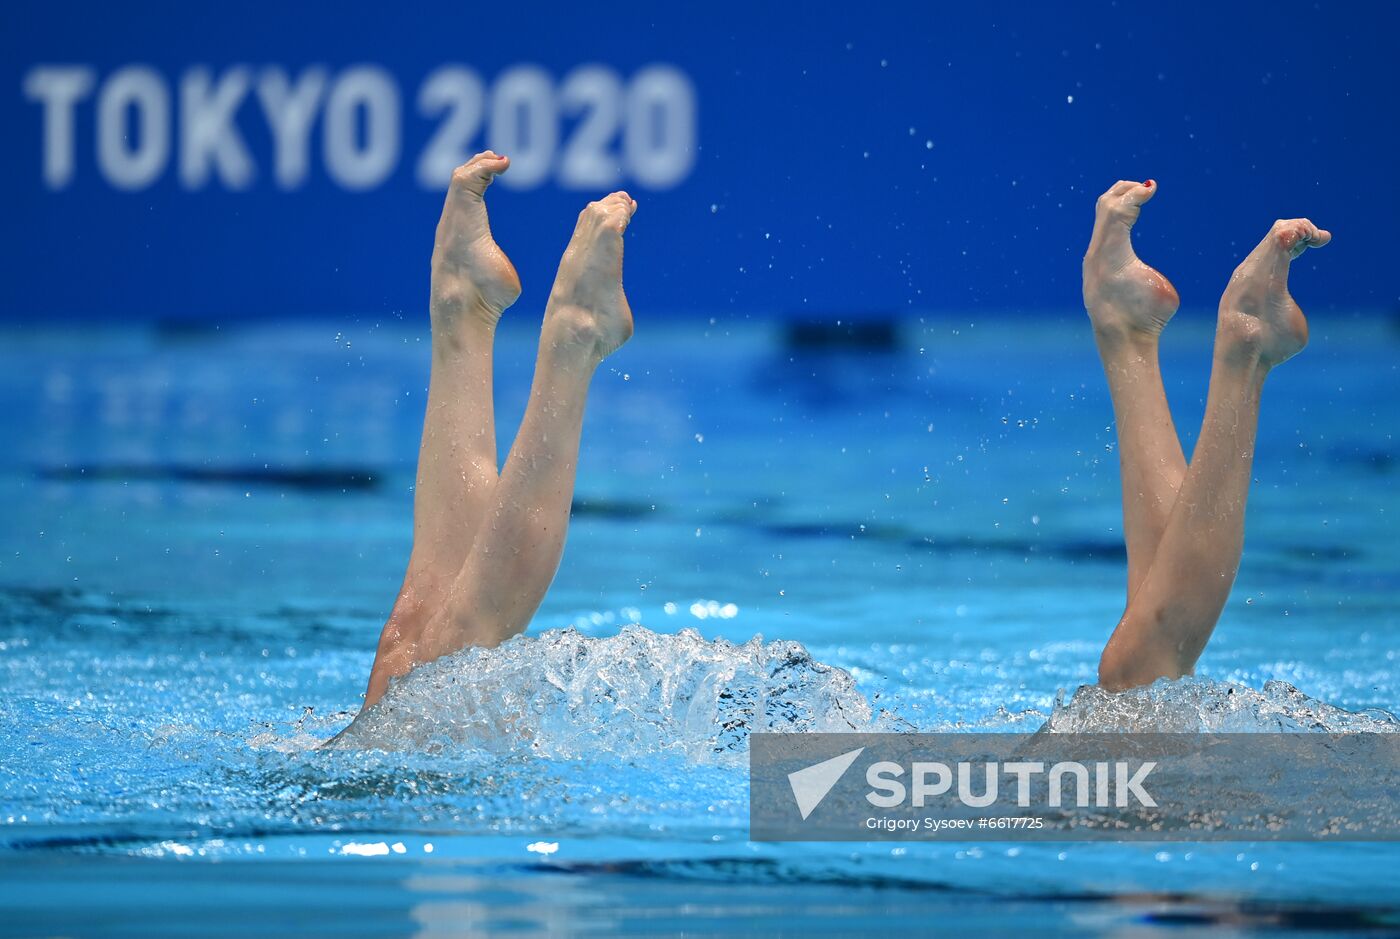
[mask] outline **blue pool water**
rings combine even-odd
[[[393,693],[434,747],[380,752],[313,749],[352,719],[408,553],[414,465],[427,375],[427,337],[415,321],[192,333],[150,330],[8,335],[0,345],[0,399],[10,443],[0,455],[0,907],[0,935],[69,934],[561,934],[914,931],[1249,935],[1273,927],[1305,934],[1394,934],[1400,927],[1399,849],[1383,845],[749,844],[744,736],[755,726],[1009,730],[1094,725],[1105,709],[1074,689],[1093,681],[1098,652],[1121,610],[1124,577],[1112,417],[1091,342],[1080,320],[981,317],[905,324],[898,350],[791,350],[775,326],[649,327],[599,373],[591,395],[573,527],[561,572],[525,640],[423,669]],[[1155,688],[1143,698],[1177,729],[1388,729],[1400,704],[1400,575],[1396,329],[1356,316],[1315,315],[1312,348],[1269,379],[1243,570],[1197,680]],[[1211,348],[1208,326],[1175,323],[1163,350],[1169,392],[1188,445],[1200,418]],[[535,337],[515,323],[500,338],[497,381],[503,453],[527,390]],[[492,740],[481,715],[518,713],[527,708],[533,747],[442,745],[444,739]],[[773,700],[764,678],[774,656],[788,662],[783,707],[735,712],[734,699]]]

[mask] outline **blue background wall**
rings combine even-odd
[[[1139,239],[1142,252],[1177,281],[1187,306],[1211,307],[1230,268],[1275,217],[1305,213],[1336,232],[1336,241],[1297,290],[1308,303],[1349,310],[1393,308],[1399,292],[1391,275],[1398,207],[1394,47],[1400,4],[843,4],[839,5],[473,4],[198,5],[24,4],[0,12],[0,193],[5,275],[0,280],[0,317],[15,320],[421,316],[428,258],[441,195],[416,180],[416,164],[443,118],[419,111],[420,88],[438,67],[461,63],[482,78],[488,108],[512,68],[537,64],[550,78],[542,100],[561,106],[561,87],[580,66],[602,62],[627,86],[641,70],[661,62],[688,78],[696,102],[694,163],[672,186],[647,186],[623,157],[621,181],[642,203],[628,246],[628,287],[634,306],[651,316],[856,315],[934,311],[1073,310],[1078,304],[1078,264],[1095,194],[1118,177],[1156,177],[1163,188]],[[384,180],[357,191],[336,182],[324,154],[324,110],[315,113],[304,180],[279,186],[269,125],[253,90],[239,101],[235,123],[252,165],[243,190],[214,175],[201,184],[181,182],[181,82],[202,65],[216,82],[240,64],[254,82],[272,68],[295,80],[310,67],[325,68],[330,89],[355,65],[387,69],[401,109],[394,164]],[[564,111],[537,186],[493,190],[493,222],[526,281],[525,303],[539,308],[577,208],[598,189],[570,187],[562,168],[580,119]],[[170,96],[170,153],[148,185],[122,190],[97,159],[98,103],[109,78],[131,64],[152,67]],[[44,108],[26,88],[38,66],[58,63],[91,69],[93,88],[73,107],[73,174],[61,184],[44,182]],[[490,118],[466,143],[467,153],[495,142]],[[603,143],[606,154],[624,153],[625,119]]]

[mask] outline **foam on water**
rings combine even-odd
[[[518,637],[494,649],[471,648],[420,667],[392,684],[383,701],[363,712],[335,742],[337,747],[439,752],[469,750],[498,754],[527,753],[550,760],[621,758],[668,753],[696,762],[730,765],[746,752],[750,732],[843,732],[923,729],[895,715],[874,708],[847,671],[815,660],[799,642],[764,642],[760,635],[741,645],[721,639],[707,641],[692,629],[664,635],[633,624],[608,638],[589,638],[572,629],[550,631],[536,637]],[[1115,694],[1086,684],[1065,701],[1062,693],[1044,726],[1051,732],[1400,732],[1400,719],[1384,710],[1348,711],[1319,700],[1282,681],[1269,681],[1261,690],[1229,682],[1189,677]]]
[[[363,712],[338,740],[336,745],[378,749],[466,747],[494,752],[515,752],[527,747],[538,756],[557,760],[610,753],[625,758],[654,753],[678,753],[699,762],[730,763],[747,751],[748,734],[756,731],[841,732],[895,729],[897,721],[873,709],[848,672],[816,661],[799,642],[764,642],[760,635],[739,646],[723,639],[707,641],[690,628],[668,636],[634,624],[607,638],[588,638],[572,629],[549,631],[537,637],[518,637],[494,649],[471,648],[420,667],[393,683],[382,701]]]
[[[1311,697],[1289,683],[1279,680],[1267,681],[1261,690],[1229,682],[1186,677],[1176,680],[1161,679],[1151,685],[1114,694],[1096,686],[1081,686],[1068,701],[1059,698],[1045,728],[1054,732],[1110,733],[1114,732],[1237,733],[1259,732],[1386,733],[1400,732],[1400,718],[1380,708],[1351,712]]]

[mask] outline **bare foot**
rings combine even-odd
[[[492,238],[483,195],[496,176],[508,170],[510,158],[487,151],[478,154],[454,171],[436,234],[432,263],[432,309],[435,322],[442,316],[457,316],[465,312],[481,317],[489,325],[494,326],[505,309],[515,302],[521,291],[520,280],[513,265]]]
[[[1308,341],[1308,326],[1301,309],[1288,291],[1287,280],[1291,261],[1310,247],[1321,247],[1331,240],[1330,232],[1320,229],[1307,219],[1277,220],[1260,244],[1236,268],[1220,302],[1220,325],[1222,332],[1257,354],[1266,366],[1277,365],[1301,351]]]
[[[1141,207],[1158,191],[1153,180],[1144,182],[1118,181],[1099,198],[1096,205],[1096,221],[1083,264],[1083,292],[1085,305],[1096,331],[1102,335],[1135,335],[1158,336],[1178,308],[1179,298],[1176,290],[1162,274],[1139,259],[1132,246],[1130,232],[1139,216]]]
[[[583,348],[599,362],[631,338],[633,327],[631,311],[622,286],[623,234],[638,204],[625,192],[616,192],[586,206],[580,214],[574,233],[561,261],[546,311],[545,334],[556,346],[574,346]]]

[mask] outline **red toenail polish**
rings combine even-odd
[[[1150,179],[1146,181],[1144,185],[1149,188],[1153,186],[1153,180]]]

